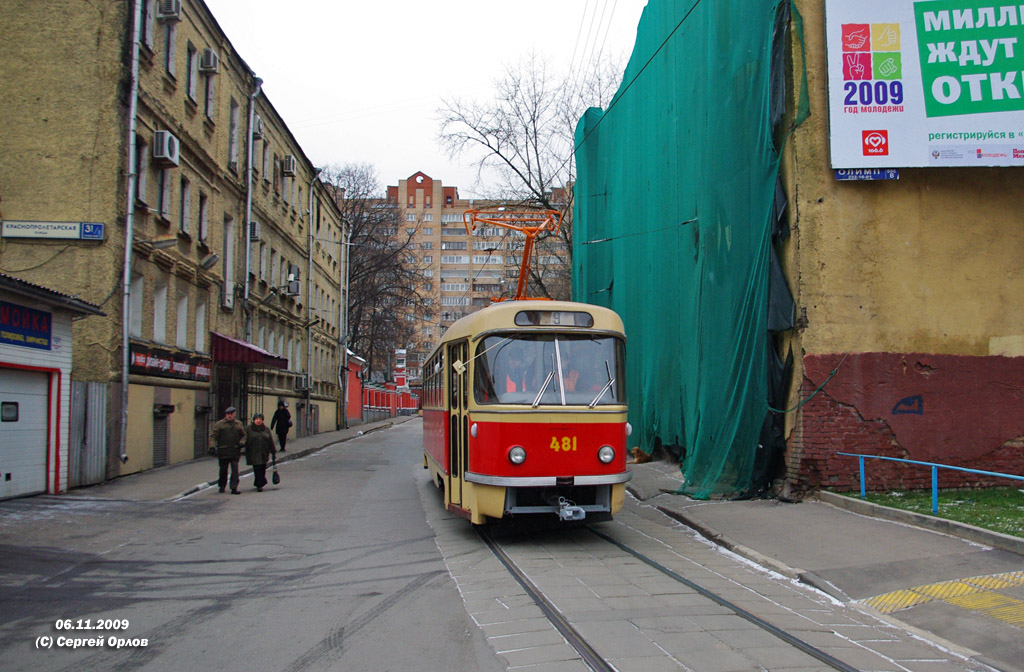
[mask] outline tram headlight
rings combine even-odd
[[[524,448],[520,446],[514,446],[509,450],[508,455],[509,461],[516,465],[524,463],[526,457],[526,452]]]
[[[625,427],[626,429],[626,435],[627,437],[631,436],[632,432],[632,428],[631,424],[627,422]]]
[[[601,462],[605,464],[611,463],[615,457],[615,451],[613,447],[606,445],[600,448],[598,452],[598,457]]]

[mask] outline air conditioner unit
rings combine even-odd
[[[207,73],[217,73],[219,66],[219,59],[217,53],[211,48],[204,48],[199,63],[199,71]]]
[[[309,378],[308,374],[299,374],[294,380],[294,389],[297,391],[304,391],[309,390]]]
[[[264,122],[260,116],[256,115],[254,118],[254,122],[253,126],[252,135],[254,139],[261,139],[264,137],[264,133],[265,127]]]
[[[290,280],[284,287],[282,293],[287,296],[298,296],[300,293],[300,282],[297,280]]]
[[[283,171],[284,175],[293,176],[297,175],[297,158],[293,155],[285,155],[283,162]]]
[[[249,239],[252,243],[260,240],[261,230],[259,221],[251,221],[249,231]]]
[[[179,141],[173,134],[168,131],[157,131],[154,133],[153,148],[153,157],[156,162],[166,165],[178,166],[180,158],[180,145]]]
[[[296,281],[300,279],[301,275],[301,270],[299,266],[294,264],[289,265],[288,273],[289,277],[288,278],[289,281]]]
[[[156,10],[156,19],[163,22],[176,21],[181,21],[181,4],[180,0],[158,0]]]

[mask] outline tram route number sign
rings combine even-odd
[[[549,447],[556,452],[568,452],[577,450],[577,436],[565,436],[560,438],[553,435]]]

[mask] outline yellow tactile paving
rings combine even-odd
[[[933,598],[947,601],[951,598],[976,593],[983,590],[977,586],[969,584],[963,581],[957,580],[919,586],[909,589],[911,590]]]
[[[926,602],[931,601],[932,598],[922,595],[911,590],[900,590],[863,600],[864,604],[882,613],[891,613],[897,611]]]
[[[1024,585],[1024,571],[1005,573],[923,585],[907,589],[895,591],[865,599],[860,602],[883,613],[892,613],[934,600],[939,600],[972,611],[978,612],[1019,627],[1024,627],[1024,601],[995,591],[1006,588]]]

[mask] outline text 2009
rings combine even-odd
[[[55,626],[57,630],[71,631],[74,630],[127,630],[130,622],[126,619],[101,619],[60,619],[55,622]]]

